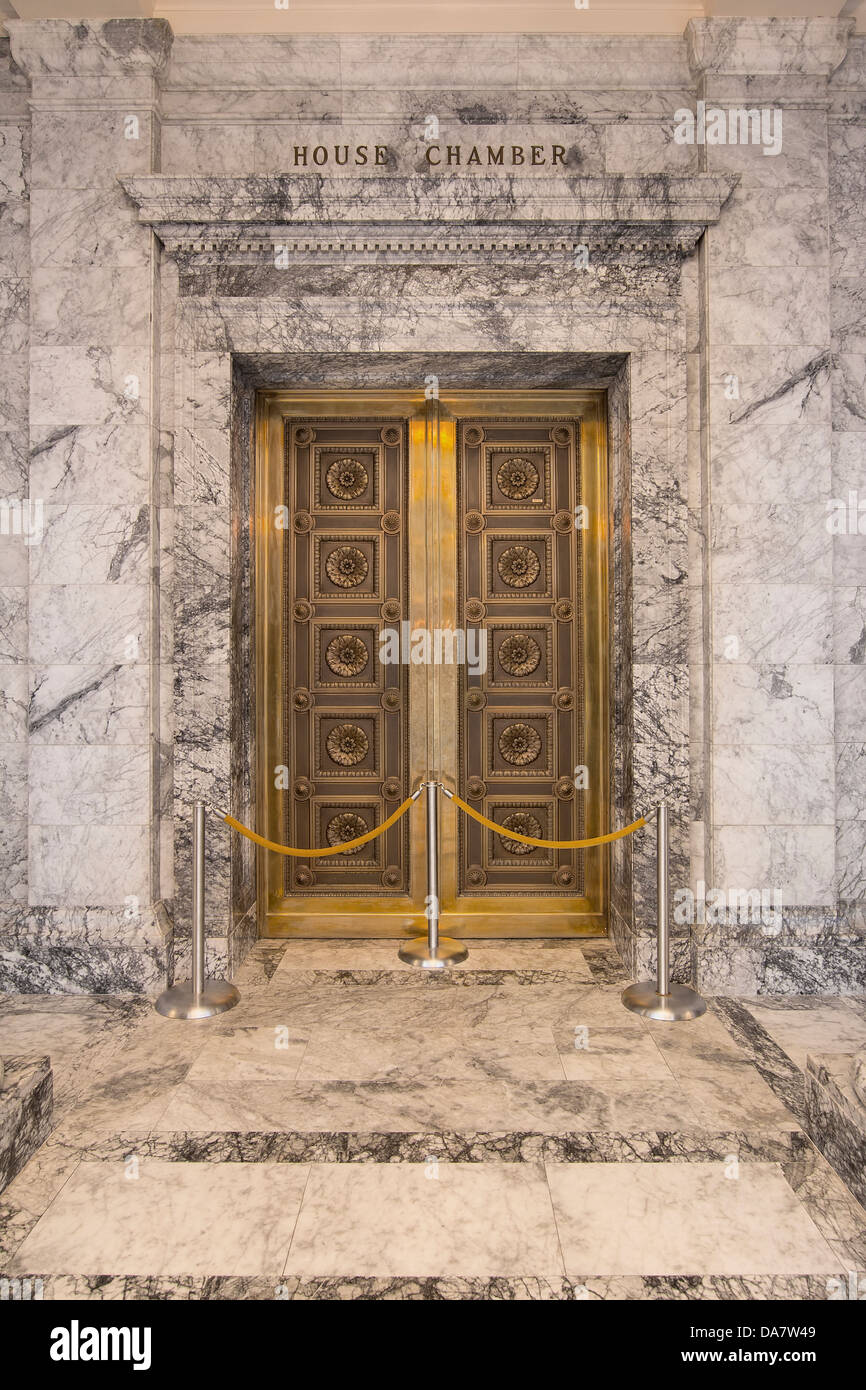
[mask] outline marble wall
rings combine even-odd
[[[863,45],[825,27],[804,47],[798,26],[776,26],[771,62],[754,56],[767,50],[764,25],[690,25],[689,58],[698,97],[713,105],[773,107],[783,119],[782,151],[769,157],[752,145],[705,145],[703,168],[736,173],[739,181],[719,226],[709,229],[701,250],[703,302],[699,330],[705,377],[703,432],[707,603],[704,659],[709,669],[706,881],[722,886],[776,885],[782,902],[781,921],[744,924],[731,913],[696,936],[702,979],[707,990],[780,992],[863,988],[862,833],[857,834],[866,786],[851,770],[863,631],[856,586],[863,575],[863,536],[832,536],[827,507],[857,484],[839,460],[864,460],[862,435],[851,442],[848,398],[863,404],[861,357],[859,389],[850,385],[863,339],[864,236],[849,212],[864,188]]]
[[[827,531],[827,501],[862,487],[866,414],[863,197],[866,190],[866,44],[845,21],[693,21],[681,41],[538,37],[177,39],[162,21],[12,21],[0,64],[0,312],[4,322],[0,458],[6,495],[42,502],[40,542],[0,535],[2,768],[8,809],[1,836],[0,941],[5,983],[19,989],[152,989],[183,960],[188,927],[189,803],[199,795],[248,818],[252,804],[249,496],[252,394],[260,385],[357,385],[479,371],[495,386],[520,353],[538,384],[601,384],[609,391],[613,519],[614,795],[617,814],[667,798],[672,808],[672,886],[779,891],[782,912],[770,922],[740,922],[734,908],[676,930],[676,972],[719,994],[863,989],[863,825],[864,537]],[[212,830],[207,871],[211,967],[231,971],[255,935],[255,867],[247,849]],[[631,971],[653,968],[654,853],[648,836],[614,852],[612,930]],[[673,113],[698,101],[783,111],[783,149],[769,158],[757,146],[677,144]],[[466,168],[470,148],[562,147],[562,167]],[[380,167],[295,168],[296,150],[347,144],[388,147]],[[424,150],[462,145],[461,166],[431,175]],[[587,268],[572,253],[579,239],[591,250]],[[275,265],[275,244],[289,244],[288,265]]]

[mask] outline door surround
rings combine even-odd
[[[700,505],[690,494],[690,382],[701,379],[706,351],[693,332],[704,296],[699,242],[722,218],[738,176],[664,172],[506,181],[467,171],[441,180],[424,176],[324,179],[320,176],[124,176],[120,182],[163,247],[159,284],[165,314],[159,396],[160,483],[166,535],[176,515],[197,566],[192,581],[164,595],[172,626],[164,661],[179,653],[175,673],[166,668],[156,747],[174,748],[158,767],[160,871],[181,951],[191,870],[187,819],[191,795],[203,796],[251,823],[255,816],[253,611],[255,592],[251,499],[256,391],[278,387],[417,384],[431,368],[448,384],[570,386],[577,383],[607,388],[613,529],[611,579],[612,820],[621,825],[664,796],[671,809],[671,874],[685,881],[705,798],[707,668],[689,663],[689,631],[700,631]],[[256,862],[248,842],[214,834],[208,841],[209,958],[232,972],[258,936]],[[609,927],[631,974],[640,978],[651,969],[655,936],[655,861],[651,836],[634,836],[613,845]],[[697,944],[685,928],[672,943],[684,961]],[[591,271],[573,253],[590,245]]]

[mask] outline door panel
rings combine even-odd
[[[380,662],[380,634],[384,626],[397,623],[407,610],[408,582],[406,523],[408,424],[386,419],[310,420],[285,422],[286,495],[290,498],[286,574],[287,695],[285,765],[290,771],[283,816],[290,844],[320,848],[360,836],[382,822],[408,794],[409,696],[402,666]],[[345,854],[307,861],[285,860],[284,893],[289,897],[404,895],[408,889],[408,823],[405,818],[380,838]]]
[[[508,830],[543,839],[581,839],[585,824],[583,798],[575,790],[575,769],[583,762],[582,605],[574,600],[580,588],[582,530],[575,528],[575,509],[580,503],[579,436],[575,421],[478,418],[459,424],[457,453],[459,561],[458,609],[467,625],[479,625],[486,637],[487,671],[473,675],[465,665],[460,672],[460,794],[485,815]],[[584,863],[580,851],[531,848],[462,817],[459,830],[459,894],[477,897],[500,894],[553,898],[584,896]]]

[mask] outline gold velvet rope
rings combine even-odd
[[[463,811],[478,822],[496,832],[504,839],[513,840],[537,847],[561,849],[571,849],[588,848],[615,841],[633,833],[645,825],[647,821],[642,817],[623,829],[593,838],[570,841],[552,841],[532,838],[509,830],[501,824],[495,823],[478,812],[453,793],[443,788],[446,795]]]
[[[306,859],[342,853],[368,843],[386,831],[402,817],[418,796],[417,792],[405,800],[380,826],[358,838],[324,849],[296,848],[282,845],[269,840],[253,831],[227,813],[216,811],[224,822],[251,841],[273,852]],[[537,839],[511,831],[477,812],[454,793],[443,787],[444,794],[467,814],[481,824],[496,832],[504,839],[514,840],[536,847],[562,849],[588,848],[615,841],[632,834],[647,824],[644,816],[623,829],[593,838],[570,841],[552,841]]]
[[[281,854],[305,859],[343,853],[354,848],[359,847],[381,835],[400,819],[413,803],[415,796],[410,796],[377,828],[353,840],[342,842],[337,846],[321,849],[288,847],[271,841],[249,829],[230,815],[222,812],[217,812],[228,825],[250,840],[268,849]]]

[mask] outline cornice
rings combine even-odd
[[[119,180],[139,209],[139,220],[150,225],[171,254],[214,264],[215,259],[240,264],[281,246],[290,258],[326,256],[444,258],[454,255],[498,258],[513,252],[548,254],[567,252],[585,239],[594,246],[619,246],[632,251],[691,251],[706,227],[715,223],[737,180],[734,175],[544,178],[455,174],[439,176],[327,178],[320,175],[231,177],[141,176]]]

